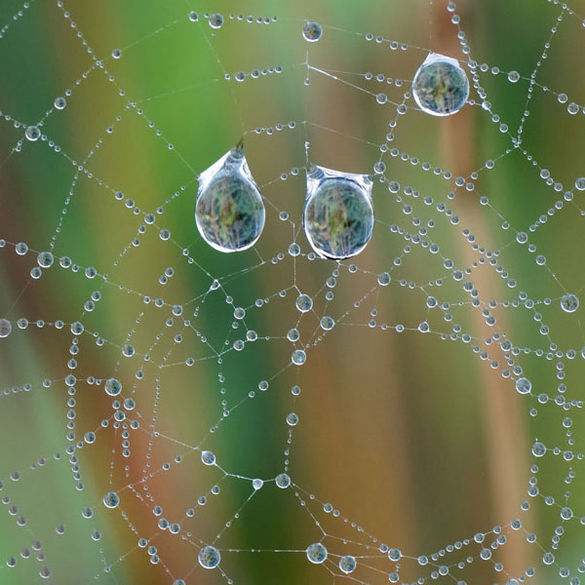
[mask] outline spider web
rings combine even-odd
[[[582,296],[582,144],[585,96],[578,72],[584,32],[579,7],[554,1],[451,4],[442,1],[338,6],[277,3],[210,6],[178,1],[135,4],[33,1],[2,5],[2,147],[1,316],[10,322],[11,333],[1,339],[2,375],[0,574],[2,583],[417,583],[582,583],[584,574],[583,389],[584,330],[568,295]],[[375,236],[361,255],[338,262],[318,258],[304,238],[301,218],[310,164],[374,177]],[[266,205],[266,226],[257,245],[243,253],[221,255],[199,238],[193,216],[198,176],[243,138],[248,163]],[[459,113],[441,121],[418,110],[410,92],[413,75],[431,50],[457,58],[471,80],[470,100]],[[323,38],[308,44],[300,35],[306,18],[323,25]],[[202,567],[197,556],[208,545],[222,555],[213,571]],[[311,563],[305,550],[315,542],[327,548],[325,562]],[[310,296],[313,308],[303,313],[295,304],[301,293]],[[356,569],[345,575],[339,559],[353,556]],[[106,380],[120,380],[121,394],[108,395]],[[111,491],[120,502],[110,510],[102,500]],[[290,356],[304,350],[307,362],[295,366]]]

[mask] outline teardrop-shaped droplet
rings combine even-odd
[[[455,113],[463,107],[469,95],[469,84],[467,76],[457,60],[440,54],[430,53],[417,71],[413,81],[413,95],[418,106],[426,113],[436,116],[447,116]]]
[[[249,170],[241,142],[199,176],[199,188],[196,203],[195,217],[198,230],[204,240],[215,249],[225,253],[246,250],[258,241],[265,223],[265,209],[261,195]]]
[[[360,253],[370,241],[373,231],[374,215],[371,197],[372,181],[368,175],[351,174],[315,166],[307,174],[307,194],[303,217],[305,234],[314,251],[321,257],[332,259],[344,259]]]

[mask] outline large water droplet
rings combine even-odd
[[[417,71],[413,81],[413,95],[418,106],[426,113],[436,116],[445,116],[453,114],[460,110],[466,102],[469,95],[469,83],[465,72],[460,66],[457,60],[440,54],[430,53]]]
[[[307,174],[307,198],[305,204],[303,217],[305,234],[314,251],[321,257],[332,259],[344,259],[360,253],[372,238],[374,215],[371,197],[372,181],[368,175],[351,174],[315,166]]]
[[[249,170],[241,142],[200,175],[195,215],[197,228],[202,237],[210,246],[222,252],[233,252],[248,249],[258,241],[265,223],[265,208],[259,191]]]

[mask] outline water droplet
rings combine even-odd
[[[130,344],[124,344],[122,347],[122,354],[126,357],[132,357],[135,353],[135,347]]]
[[[555,562],[555,557],[553,553],[549,552],[545,552],[542,558],[542,562],[546,565],[551,565]]]
[[[517,71],[513,70],[508,73],[508,80],[513,83],[515,83],[519,81],[520,79],[520,75]]]
[[[116,492],[107,492],[103,497],[103,503],[106,507],[111,509],[115,508],[119,505],[120,499]]]
[[[335,321],[332,317],[328,316],[323,316],[320,320],[320,325],[323,330],[328,331],[332,330],[335,325]]]
[[[356,569],[357,563],[355,557],[350,555],[346,555],[341,557],[339,561],[339,568],[343,573],[348,574],[352,573]]]
[[[299,423],[299,418],[297,414],[293,412],[290,412],[286,417],[286,421],[289,426],[295,426]]]
[[[374,215],[371,197],[372,181],[369,176],[345,173],[316,166],[307,174],[307,198],[305,204],[303,218],[306,237],[314,251],[321,257],[332,259],[344,259],[358,254],[366,247],[372,236],[374,220]]]
[[[111,396],[115,396],[119,395],[122,389],[122,385],[118,379],[114,378],[110,378],[106,380],[104,385],[106,393]]]
[[[309,561],[314,564],[320,564],[324,562],[327,558],[328,552],[326,548],[323,544],[319,543],[313,543],[306,548],[306,555]]]
[[[532,454],[536,457],[543,457],[547,451],[546,446],[541,442],[537,441],[533,444],[532,449]]]
[[[204,450],[201,454],[201,461],[206,465],[211,466],[209,465],[214,465],[216,461],[216,458],[214,453],[208,450]]]
[[[307,312],[311,310],[313,305],[313,302],[310,296],[306,294],[300,294],[297,298],[295,303],[298,310],[303,313]]]
[[[111,54],[114,59],[120,59],[122,55],[122,53],[121,49],[117,48],[116,48],[114,49],[113,49]]]
[[[25,132],[25,136],[30,142],[34,142],[38,140],[41,136],[41,132],[39,128],[36,126],[30,126],[28,127],[27,127]]]
[[[254,480],[253,478],[252,485],[253,489],[257,491],[258,490],[262,488],[264,483],[262,479],[255,478]]]
[[[192,22],[197,22],[199,18],[198,15],[198,13],[194,11],[191,11],[189,14],[189,20]]]
[[[4,318],[3,318],[1,319],[0,320],[0,338],[5,338],[9,336],[12,330],[12,325],[10,321]]]
[[[575,188],[580,191],[581,191],[585,190],[585,177],[580,177],[575,180]]]
[[[577,296],[571,293],[567,293],[561,297],[560,301],[560,305],[563,311],[570,313],[575,312],[579,307],[579,300]]]
[[[54,101],[54,107],[58,110],[62,110],[66,107],[67,103],[65,98],[63,97],[56,97]]]
[[[532,384],[530,380],[524,377],[522,377],[517,379],[515,383],[515,387],[518,393],[522,394],[526,394],[530,392],[532,388]]]
[[[281,489],[285,489],[290,486],[291,482],[291,480],[288,474],[284,473],[281,473],[276,476],[275,481],[276,485]]]
[[[224,16],[218,13],[216,13],[214,14],[209,15],[209,26],[214,29],[218,29],[222,27],[224,23]]]
[[[572,115],[577,115],[575,114],[579,113],[580,109],[579,105],[573,102],[571,102],[567,107],[567,109],[568,113]]]
[[[212,546],[206,546],[199,550],[198,561],[200,565],[204,568],[209,569],[213,569],[217,567],[220,563],[221,557],[220,553],[218,549]]]
[[[378,284],[381,286],[388,286],[391,281],[391,277],[389,273],[387,272],[383,272],[378,275],[377,280]]]
[[[320,24],[315,22],[308,21],[304,23],[302,31],[302,35],[305,40],[309,42],[316,42],[321,38],[322,34],[322,28]]]
[[[376,100],[378,104],[385,104],[388,100],[387,95],[383,93],[378,93],[376,96]]]
[[[37,257],[37,262],[39,266],[43,268],[47,268],[51,267],[54,261],[54,257],[52,253],[47,251],[39,253]]]
[[[265,220],[265,210],[262,198],[250,172],[241,143],[230,151],[199,176],[199,187],[196,204],[196,225],[201,236],[210,246],[222,252],[232,252],[246,250],[257,242],[263,229]]]
[[[291,359],[292,363],[299,366],[304,364],[306,360],[306,354],[304,350],[294,350],[291,356]]]
[[[426,113],[436,116],[445,116],[453,114],[460,110],[465,104],[469,94],[469,83],[465,72],[460,66],[457,60],[440,54],[430,53],[416,73],[413,82],[413,95],[418,106]]]

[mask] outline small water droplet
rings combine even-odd
[[[201,566],[206,569],[213,569],[217,567],[220,563],[221,559],[221,555],[218,549],[212,546],[206,546],[201,548],[198,555],[198,561]]]
[[[304,23],[302,31],[302,35],[305,40],[309,42],[316,42],[321,38],[322,34],[322,28],[320,24],[316,22],[308,21]]]

